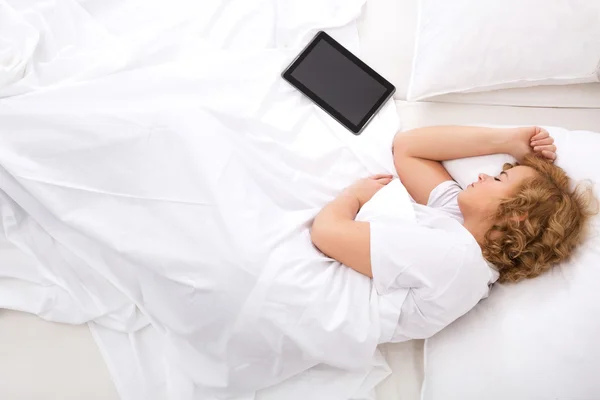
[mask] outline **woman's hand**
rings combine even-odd
[[[359,180],[346,189],[346,193],[358,199],[359,205],[360,208],[376,194],[379,190],[392,181],[393,176],[388,174],[380,174]]]
[[[510,150],[510,154],[519,162],[523,160],[525,156],[531,153],[538,153],[548,160],[553,161],[556,159],[556,152],[557,148],[554,144],[554,140],[546,130],[536,126],[531,127],[522,127],[511,129],[511,132],[513,136]]]

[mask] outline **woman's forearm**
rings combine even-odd
[[[393,175],[381,174],[359,180],[347,188],[334,200],[323,208],[316,217],[311,228],[311,239],[314,245],[324,254],[368,277],[372,277],[370,257],[370,226],[368,222],[354,220],[363,205],[370,200],[373,196],[393,179]]]
[[[311,229],[311,239],[313,243],[321,252],[330,257],[366,276],[372,277],[370,258],[370,236],[368,223],[354,220],[360,208],[360,200],[346,191],[325,207],[316,217]]]
[[[322,209],[315,218],[312,226],[313,230],[320,231],[328,228],[333,222],[343,220],[353,221],[356,216],[360,208],[360,203],[356,196],[352,196],[346,191],[344,191],[336,198]]]
[[[414,157],[438,161],[500,153],[510,153],[512,140],[511,129],[464,126],[434,126],[411,130],[406,132],[400,132],[395,136],[393,147],[394,152],[400,151],[404,154]]]

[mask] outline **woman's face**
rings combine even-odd
[[[534,169],[524,166],[516,166],[495,176],[490,176],[486,174],[479,174],[478,180],[469,185],[466,189],[461,192],[458,197],[458,203],[462,213],[466,216],[476,216],[480,218],[486,218],[495,215],[497,209],[502,200],[509,198],[515,194],[521,184],[527,179],[535,177],[536,173]]]

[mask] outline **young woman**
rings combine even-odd
[[[494,281],[513,282],[536,277],[567,257],[582,240],[584,225],[590,214],[587,210],[592,199],[590,191],[570,190],[568,178],[563,170],[553,164],[556,157],[556,146],[548,132],[538,127],[503,129],[477,127],[443,126],[422,128],[396,134],[393,145],[394,162],[401,183],[395,182],[385,189],[393,204],[399,204],[404,186],[410,195],[416,217],[413,225],[391,217],[370,221],[354,220],[364,204],[394,179],[390,175],[380,175],[360,180],[348,188],[318,214],[314,221],[311,232],[313,243],[325,254],[373,279],[375,290],[381,295],[400,290],[407,291],[393,341],[429,337],[465,313],[488,294],[488,288]],[[440,161],[497,153],[511,154],[519,161],[517,165],[506,164],[498,176],[479,175],[479,179],[462,190],[445,169]]]

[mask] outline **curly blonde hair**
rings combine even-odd
[[[482,253],[486,260],[497,267],[500,275],[499,282],[515,282],[536,277],[548,270],[555,264],[568,258],[576,247],[583,241],[586,222],[596,211],[597,205],[590,187],[581,185],[572,190],[569,188],[570,180],[564,171],[552,163],[540,157],[529,155],[519,164],[504,164],[504,171],[519,165],[531,167],[537,172],[537,176],[523,182],[514,196],[501,202],[495,217],[496,224],[487,232],[482,245]]]

